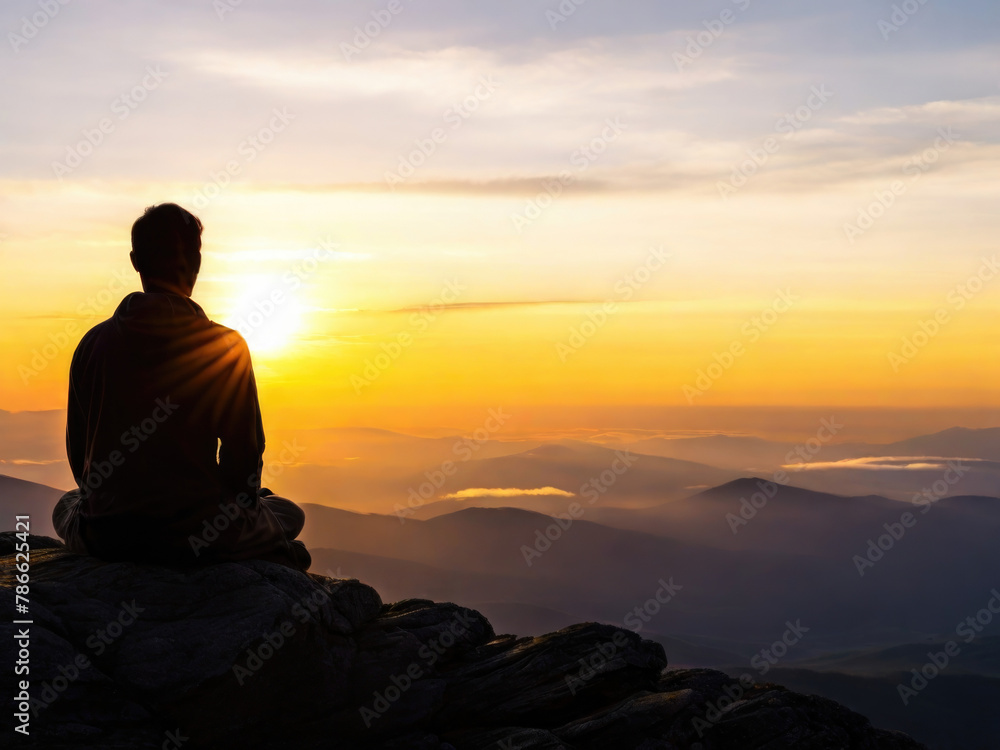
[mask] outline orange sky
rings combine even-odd
[[[206,261],[195,296],[213,318],[245,331],[254,352],[261,392],[272,414],[295,408],[337,423],[339,410],[411,404],[565,404],[971,406],[999,404],[991,362],[998,361],[1000,285],[987,278],[978,294],[959,291],[973,279],[993,275],[984,243],[970,236],[964,254],[910,253],[914,259],[894,267],[884,259],[903,238],[873,237],[872,253],[831,263],[801,235],[800,219],[773,218],[774,239],[746,237],[741,221],[715,228],[698,214],[698,201],[664,233],[684,240],[652,244],[652,230],[619,239],[616,224],[599,216],[588,222],[591,237],[580,237],[579,217],[619,210],[641,225],[653,220],[655,197],[568,199],[562,230],[554,225],[540,237],[499,239],[483,228],[484,214],[503,210],[486,198],[333,195],[298,197],[301,224],[289,229],[284,196],[234,195],[225,207],[204,212]],[[86,197],[95,215],[70,217],[51,232],[18,226],[8,244],[2,308],[8,323],[0,334],[8,365],[0,377],[0,406],[9,410],[62,407],[69,359],[84,329],[109,315],[124,294],[139,287],[127,264],[129,211],[146,201],[102,190],[37,187],[32,195],[8,197],[22,215]],[[426,228],[423,210],[452,215],[450,242],[439,244],[440,229]],[[812,198],[796,201],[802,212],[822,210]],[[377,219],[380,209],[397,217],[389,227]],[[316,221],[325,205],[336,218]],[[921,326],[938,332],[924,342]],[[400,242],[409,225],[411,241]]]
[[[186,6],[118,16],[116,34],[100,30],[101,4],[89,15],[68,10],[13,57],[8,98],[22,103],[4,116],[11,132],[0,174],[0,348],[0,408],[12,411],[63,407],[69,358],[84,329],[109,315],[124,294],[139,287],[127,261],[129,226],[147,204],[176,200],[205,221],[205,261],[195,296],[213,319],[244,330],[253,350],[265,411],[280,426],[377,422],[392,429],[392,406],[428,409],[427,430],[496,404],[547,405],[998,407],[995,363],[1000,361],[1000,280],[996,269],[999,66],[987,37],[949,35],[938,22],[944,10],[927,7],[900,35],[885,41],[871,8],[826,8],[824,17],[749,12],[692,65],[677,66],[674,53],[700,23],[695,11],[608,26],[590,9],[553,31],[540,13],[529,31],[491,17],[496,37],[477,36],[468,20],[411,12],[356,58],[301,25],[301,6],[265,13],[246,8],[196,24],[202,32],[180,55],[175,44],[191,26]],[[106,56],[82,60],[73,86],[61,76],[80,38],[102,37]],[[334,42],[357,22],[348,9],[325,9]],[[818,27],[849,30],[852,50],[829,46],[827,35],[804,44]],[[124,28],[158,30],[140,50]],[[81,146],[105,120],[106,133],[95,147]]]

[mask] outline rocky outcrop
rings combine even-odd
[[[875,729],[864,718],[828,700],[796,694],[774,685],[749,685],[712,670],[668,671],[662,647],[626,630],[589,622],[533,639],[496,634],[481,613],[456,605],[415,599],[384,605],[375,590],[357,581],[302,574],[275,564],[251,560],[188,571],[129,563],[107,563],[70,554],[57,541],[32,536],[28,625],[0,624],[8,666],[19,657],[18,631],[27,628],[30,666],[30,735],[19,745],[49,748],[436,748],[514,750],[737,748],[909,749],[922,747],[904,735]],[[0,595],[5,613],[15,611],[14,537],[0,533]]]

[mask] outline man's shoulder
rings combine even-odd
[[[90,347],[108,330],[112,323],[112,319],[107,319],[91,327],[82,337],[77,346],[77,351],[85,350]]]
[[[236,330],[219,323],[209,320],[208,324],[213,336],[224,343],[229,347],[248,351],[249,347],[244,337]]]
[[[212,356],[227,367],[234,367],[239,370],[253,370],[252,358],[248,343],[238,331],[213,321],[206,321],[207,344],[204,348],[204,353],[212,352]]]

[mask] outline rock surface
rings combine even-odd
[[[304,574],[267,562],[228,563],[190,571],[127,563],[107,563],[70,554],[56,540],[30,536],[30,692],[32,704],[29,736],[19,746],[51,748],[332,748],[549,750],[811,749],[913,749],[923,747],[902,734],[874,729],[866,719],[827,699],[796,694],[775,685],[749,685],[712,670],[668,670],[662,647],[620,628],[589,622],[533,639],[496,634],[481,613],[455,605],[415,599],[384,605],[375,590],[359,582]],[[0,594],[5,612],[14,612],[14,536],[0,533]],[[19,628],[7,618],[0,628],[8,666],[17,658],[14,636]]]

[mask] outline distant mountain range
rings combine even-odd
[[[63,491],[46,486],[7,476],[0,475],[0,525],[0,530],[14,530],[15,526],[14,519],[15,515],[29,515],[31,522],[31,534],[55,537],[51,516],[56,503],[62,495]]]
[[[636,452],[711,464],[715,466],[739,470],[773,470],[782,465],[802,460],[802,450],[808,457],[814,448],[803,443],[776,442],[750,436],[719,435],[672,439],[653,438],[620,445]],[[910,456],[931,456],[960,457],[1000,461],[1000,428],[974,429],[955,427],[932,434],[889,443],[841,443],[817,444],[813,460],[834,461],[865,457]]]
[[[663,644],[674,666],[716,666],[747,670],[755,655],[782,638],[791,623],[807,629],[766,676],[797,690],[822,693],[872,717],[879,725],[903,729],[941,749],[951,747],[922,711],[900,712],[896,685],[905,673],[924,664],[927,651],[954,637],[956,624],[986,608],[1000,568],[1000,498],[981,496],[946,497],[923,508],[876,495],[848,497],[774,484],[764,477],[745,477],[644,507],[628,507],[630,498],[648,497],[661,475],[705,472],[704,465],[677,459],[642,457],[593,506],[577,497],[496,497],[494,501],[547,502],[557,517],[522,508],[449,507],[448,502],[418,508],[427,518],[360,513],[304,502],[308,520],[302,537],[313,551],[315,572],[360,579],[375,586],[389,600],[411,598],[449,600],[482,610],[500,630],[534,635],[588,619],[628,627]],[[921,698],[923,706],[945,712],[962,727],[967,748],[996,728],[981,712],[953,699],[1000,695],[1000,630],[992,620],[942,679]],[[476,462],[477,480],[519,471],[517,484],[558,481],[570,487],[612,454],[608,449],[575,446],[548,446]],[[0,509],[12,523],[14,514],[31,514],[33,532],[51,535],[51,510],[62,491],[0,475]]]
[[[955,428],[891,443],[791,443],[746,436],[719,435],[677,439],[653,438],[632,442],[593,443],[565,439],[546,443],[483,430],[470,436],[418,437],[379,429],[347,428],[269,431],[265,482],[281,495],[357,511],[389,513],[400,507],[412,509],[417,496],[421,519],[471,506],[528,508],[548,513],[560,513],[562,497],[535,495],[454,499],[455,493],[480,489],[533,490],[549,487],[577,494],[583,485],[609,469],[619,448],[645,457],[602,496],[601,506],[644,507],[686,497],[737,478],[758,476],[770,479],[784,466],[809,458],[810,464],[792,467],[791,485],[820,492],[854,496],[876,495],[906,501],[941,478],[940,462],[919,462],[921,458],[969,458],[960,482],[946,488],[945,495],[1000,496],[1000,428],[973,429]],[[69,487],[73,481],[65,460],[63,411],[9,413],[0,409],[0,473],[56,487]]]
[[[661,579],[672,579],[685,588],[645,626],[662,635],[694,634],[723,641],[698,643],[740,655],[740,648],[720,642],[765,643],[784,618],[803,618],[819,624],[804,650],[815,651],[902,643],[943,632],[998,583],[992,575],[1000,561],[1000,499],[975,496],[944,498],[923,508],[877,496],[843,497],[769,483],[766,478],[743,478],[685,497],[644,508],[615,507],[601,499],[592,506],[580,497],[548,499],[555,517],[524,509],[467,507],[427,519],[356,513],[304,502],[308,518],[303,538],[316,552],[317,565],[334,569],[350,565],[345,574],[381,576],[371,582],[390,596],[417,596],[543,609],[565,614],[573,620],[590,619],[621,623],[627,613],[653,596]],[[31,513],[35,533],[52,534],[50,512],[61,491],[0,476],[0,505],[11,519],[15,513]],[[554,459],[566,482],[577,481],[604,449],[560,447],[482,461],[481,465],[540,471]],[[618,499],[646,491],[656,476],[676,469],[677,461],[645,457],[619,478]],[[520,627],[530,626],[530,615],[520,612]],[[934,590],[934,607],[926,607],[927,590]]]

